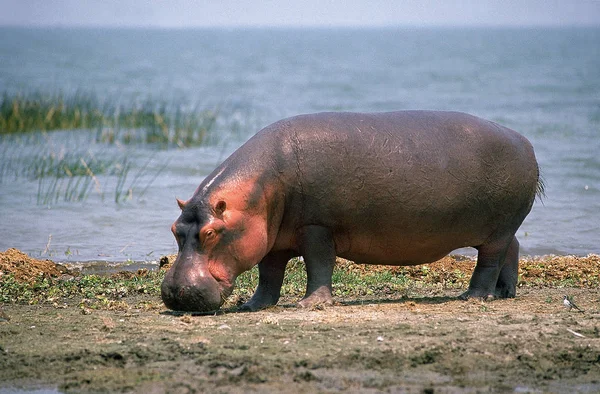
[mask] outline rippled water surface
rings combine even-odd
[[[56,260],[156,261],[160,255],[177,251],[169,227],[178,215],[175,197],[188,198],[203,178],[219,163],[261,127],[286,116],[327,110],[378,111],[409,109],[459,110],[493,120],[527,135],[534,145],[547,187],[543,204],[538,202],[518,233],[524,255],[600,253],[600,29],[428,29],[198,30],[0,29],[0,93],[47,92],[90,92],[101,99],[129,103],[138,100],[160,100],[188,103],[190,107],[222,108],[215,136],[207,146],[184,149],[143,144],[108,144],[95,141],[96,130],[61,131],[0,138],[0,250],[14,246],[35,256],[49,256]],[[53,155],[93,158],[111,168],[129,165],[125,180],[109,172],[96,177],[83,201],[47,200],[50,187],[70,188],[50,176],[38,179],[27,174],[32,164]],[[123,194],[115,198],[120,181]]]

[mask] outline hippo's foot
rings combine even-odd
[[[514,285],[510,285],[502,286],[498,283],[495,290],[493,295],[497,298],[515,298],[516,294],[516,286]]]
[[[238,311],[245,312],[253,312],[261,310],[273,305],[274,304],[259,304],[255,303],[247,302],[238,307]]]
[[[256,311],[264,309],[277,304],[280,297],[280,292],[284,276],[286,264],[293,254],[287,251],[281,252],[273,252],[264,257],[262,261],[258,264],[259,272],[259,283],[256,291],[249,301],[240,306],[237,310],[244,311]]]
[[[496,298],[494,294],[487,292],[483,292],[470,289],[458,296],[458,299],[463,300],[467,300],[471,298],[478,298],[485,301],[490,301]]]
[[[481,292],[468,290],[457,297],[462,300],[467,300],[471,298],[479,298],[485,301],[491,301],[495,299],[512,298],[516,296],[514,289],[512,290],[503,288],[499,289],[497,286],[494,292]]]
[[[518,272],[519,244],[515,236],[513,238],[506,253],[505,261],[497,281],[494,292],[494,295],[499,298],[514,298],[516,295],[516,290],[518,279]]]
[[[518,277],[518,258],[519,244],[515,236],[513,235],[507,238],[499,239],[489,244],[480,246],[477,264],[474,271],[468,290],[459,296],[459,299],[479,298],[485,300],[492,300],[498,298],[514,298],[516,295],[516,288]],[[506,251],[504,255],[500,252],[504,247]],[[489,285],[496,283],[493,287]]]
[[[301,301],[297,302],[299,307],[308,309],[313,308],[319,306],[328,306],[333,305],[333,299],[331,294],[331,290],[326,286],[321,286],[309,295],[304,297]]]
[[[253,296],[249,301],[245,303],[238,307],[238,311],[252,312],[264,309],[277,304],[277,300],[272,300],[270,299]]]

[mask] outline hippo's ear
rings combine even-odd
[[[214,210],[217,216],[221,216],[226,209],[227,209],[226,204],[226,202],[222,200],[219,200],[216,204],[214,208]]]
[[[186,202],[182,200],[178,199],[177,198],[177,203],[180,209],[183,210],[185,208]]]

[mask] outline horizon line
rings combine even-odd
[[[0,28],[60,28],[65,29],[74,28],[107,29],[145,29],[168,30],[215,29],[225,29],[229,30],[242,29],[359,29],[381,29],[396,28],[400,29],[407,28],[411,29],[430,28],[514,28],[518,29],[525,28],[600,28],[600,23],[568,24],[549,23],[531,24],[488,24],[484,23],[446,24],[374,24],[370,25],[366,24],[294,24],[290,25],[276,24],[242,24],[220,25],[185,25],[181,26],[171,25],[154,25],[132,24],[128,25],[120,24],[63,24],[59,23],[51,24],[30,24],[9,23],[5,24],[0,24]]]

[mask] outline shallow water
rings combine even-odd
[[[296,114],[328,110],[373,111],[408,109],[435,109],[464,111],[499,122],[524,134],[533,142],[545,181],[547,197],[536,205],[517,234],[524,255],[600,253],[600,46],[600,29],[387,29],[161,30],[31,29],[1,28],[0,33],[0,92],[92,92],[102,98],[126,103],[147,98],[180,101],[203,107],[225,106],[217,136],[209,146],[185,149],[167,149],[150,145],[110,145],[94,142],[95,131],[57,132],[22,138],[0,138],[0,250],[14,246],[34,256],[47,256],[60,261],[156,261],[160,255],[177,251],[169,226],[179,216],[175,198],[188,198],[206,175],[231,152],[262,127],[278,119]],[[108,162],[126,161],[131,164],[124,190],[133,185],[131,198],[115,204],[116,175],[99,176],[83,202],[39,201],[55,180],[49,176],[41,181],[22,174],[28,162],[47,152],[56,154],[70,152],[102,158]]]

